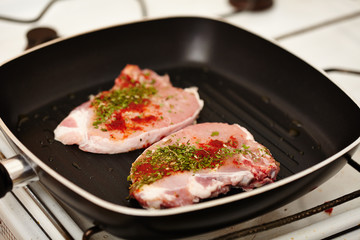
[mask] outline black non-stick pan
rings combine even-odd
[[[129,238],[142,238],[146,237],[173,238],[201,233],[238,223],[279,207],[314,189],[336,173],[346,163],[345,156],[350,156],[360,141],[360,111],[358,106],[320,71],[270,41],[232,25],[218,20],[196,17],[175,17],[171,18],[150,20],[111,27],[53,42],[26,53],[0,66],[0,114],[2,121],[0,125],[3,131],[18,149],[19,156],[11,160],[29,163],[41,183],[65,203],[87,216],[104,229],[118,236]],[[197,86],[205,105],[197,122],[218,122],[237,123],[248,129],[257,141],[268,147],[281,166],[277,182],[246,193],[234,188],[229,194],[190,206],[171,209],[155,210],[142,209],[135,201],[127,198],[129,183],[127,179],[131,164],[143,150],[111,155],[82,152],[75,146],[65,146],[54,140],[53,130],[72,109],[88,99],[89,95],[110,88],[123,67],[129,63],[154,70],[161,74],[169,74],[174,86],[181,87]],[[12,187],[11,179],[16,178],[7,165],[1,167],[3,194]]]

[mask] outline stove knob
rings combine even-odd
[[[253,11],[259,11],[264,10],[270,8],[273,4],[273,0],[229,0],[229,2],[236,10],[237,11],[242,11],[246,10]]]
[[[45,27],[41,27],[37,28],[34,28],[27,32],[27,35],[26,35],[28,43],[26,49],[26,50],[35,46],[46,42],[57,38],[58,36],[55,30]]]

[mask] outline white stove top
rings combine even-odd
[[[66,37],[86,31],[106,26],[147,18],[180,15],[190,15],[194,14],[221,18],[229,22],[276,41],[282,46],[311,64],[320,69],[335,68],[344,68],[360,71],[360,0],[274,0],[274,5],[268,10],[258,12],[246,11],[232,14],[233,9],[227,0],[136,0],[130,1],[108,0],[104,1],[96,0],[63,0],[54,2],[41,19],[33,23],[17,23],[0,19],[0,63],[20,55],[27,45],[25,35],[31,29],[37,27],[50,27],[56,30],[60,37]],[[360,199],[356,199],[333,208],[331,213],[322,212],[308,218],[277,228],[245,237],[240,239],[322,239],[360,224]],[[275,220],[318,205],[359,189],[360,174],[347,164],[341,171],[321,186],[299,199],[274,211],[246,222],[208,234],[197,236],[190,239],[207,239],[228,233]],[[50,0],[0,0],[0,16],[26,20],[36,18]],[[354,101],[360,104],[360,75],[335,72],[329,74],[329,78],[352,97]],[[18,208],[15,199],[27,194],[25,189],[20,189],[0,200],[0,208],[7,211],[0,211],[0,217],[5,223],[4,216]],[[34,239],[42,239],[53,238],[43,233],[42,229],[33,230],[30,225],[23,226],[19,224],[12,227],[20,228],[24,233],[28,232],[34,234]],[[339,239],[359,239],[360,229],[339,235]],[[69,230],[73,232],[73,238],[77,239],[82,235],[80,227]],[[108,239],[118,239],[105,233],[95,235],[92,239],[103,239],[105,234]],[[76,226],[68,217],[66,213],[59,210],[68,224]],[[360,150],[352,158],[360,164]],[[17,215],[23,218],[29,213],[20,211]],[[53,205],[57,204],[55,199]]]

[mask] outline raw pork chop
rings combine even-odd
[[[223,123],[204,123],[190,126],[172,134],[146,149],[133,164],[128,178],[133,182],[130,188],[130,196],[134,197],[143,207],[156,209],[176,207],[193,204],[202,199],[214,197],[228,192],[232,186],[241,188],[246,191],[274,181],[280,169],[279,163],[275,161],[268,149],[255,141],[252,135],[244,128],[236,124],[230,125]]]
[[[106,153],[111,154],[131,151],[132,150],[146,147],[175,131],[189,125],[193,124],[203,106],[203,102],[200,98],[195,87],[183,89],[173,87],[169,79],[168,75],[160,76],[148,69],[141,70],[138,66],[132,65],[127,65],[116,79],[113,88],[108,91],[101,92],[73,110],[57,127],[54,131],[55,135],[55,139],[67,145],[78,144],[81,150],[96,153]]]

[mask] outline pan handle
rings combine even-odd
[[[31,165],[31,161],[27,159],[25,154],[22,153],[22,152],[11,139],[7,133],[5,124],[2,126],[3,123],[0,117],[0,148],[1,146],[0,155],[0,198],[6,195],[6,193],[17,187],[21,187],[26,185],[32,181],[37,181],[38,177],[34,169],[36,168],[35,164]]]
[[[25,158],[20,154],[13,157],[6,159],[0,160],[0,198],[6,195],[6,193],[10,191],[16,187],[21,187],[27,185],[29,182],[39,180],[35,172]]]
[[[13,184],[10,176],[5,167],[1,164],[0,165],[0,198],[2,197],[13,188]]]

